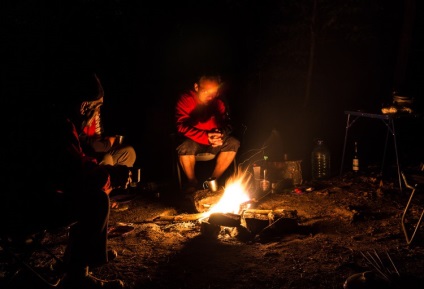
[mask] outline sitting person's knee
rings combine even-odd
[[[237,152],[240,146],[240,141],[234,137],[230,136],[225,141],[222,147],[222,150],[225,151],[232,151]]]
[[[100,162],[101,165],[113,165],[114,163],[112,155],[108,153],[105,153],[101,161]]]

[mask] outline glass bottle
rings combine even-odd
[[[312,175],[312,179],[316,180],[321,179],[325,179],[329,177],[331,172],[330,167],[331,156],[330,152],[328,148],[322,139],[318,139],[312,151],[311,155]]]
[[[352,164],[352,169],[354,173],[358,173],[359,171],[359,165],[358,150],[357,143],[355,140],[354,145],[354,154]]]

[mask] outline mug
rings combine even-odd
[[[255,179],[255,180],[259,180],[261,176],[261,167],[259,166],[253,166],[253,175]]]
[[[203,183],[203,187],[204,189],[208,189],[213,192],[216,192],[218,189],[218,184],[216,178],[212,177],[210,178],[209,178]]]
[[[117,135],[114,137],[116,137],[115,141],[116,145],[122,145],[124,137],[123,135]]]

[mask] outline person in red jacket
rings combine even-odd
[[[8,170],[4,173],[5,181],[0,195],[5,208],[0,211],[0,232],[18,237],[23,236],[41,228],[55,228],[71,224],[62,266],[57,266],[65,273],[61,283],[61,288],[124,288],[124,283],[120,280],[101,280],[90,274],[90,268],[100,266],[110,261],[117,256],[116,251],[108,249],[108,226],[110,210],[109,193],[116,188],[126,188],[131,181],[131,171],[126,165],[100,165],[96,159],[86,154],[81,146],[77,125],[81,109],[85,103],[95,102],[99,95],[95,83],[91,87],[81,86],[79,78],[73,82],[69,80],[55,93],[60,96],[51,101],[50,96],[45,100],[42,96],[10,100],[16,109],[7,122],[8,129],[4,131],[11,146],[7,155],[3,156],[4,163],[8,163]]]
[[[112,165],[110,166],[122,165],[132,169],[136,160],[136,153],[134,147],[126,143],[121,143],[116,136],[106,135],[103,125],[101,111],[104,101],[104,90],[98,75],[93,73],[81,79],[79,84],[74,88],[82,90],[84,88],[96,95],[92,100],[82,102],[78,111],[79,115],[75,118],[80,142],[82,148],[86,154],[93,157],[98,161],[100,165]],[[128,209],[128,205],[123,205],[113,201],[110,206],[114,210],[119,211]],[[111,196],[118,195],[122,193],[126,193],[126,189],[116,189],[111,192]]]
[[[81,117],[81,121],[79,129],[79,138],[82,146],[86,153],[95,157],[101,164],[116,165],[124,165],[132,168],[136,160],[136,153],[134,149],[131,145],[119,143],[116,136],[112,136],[104,135],[104,129],[101,117],[101,110],[104,100],[104,91],[100,80],[96,74],[92,76],[95,80],[95,82],[91,84],[96,86],[91,89],[97,89],[99,92],[93,101],[87,101],[83,103],[80,109]]]
[[[232,130],[228,111],[225,103],[220,96],[221,78],[219,75],[211,75],[205,74],[200,76],[194,84],[193,89],[181,95],[176,104],[175,112],[177,133],[183,138],[182,143],[176,148],[181,166],[187,178],[188,182],[185,189],[186,193],[192,193],[197,189],[198,181],[195,172],[196,154],[201,153],[211,153],[216,155],[216,164],[211,176],[218,180],[224,173],[233,161],[240,146],[240,141],[231,135]]]

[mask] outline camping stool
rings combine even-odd
[[[172,154],[173,171],[172,175],[175,176],[177,181],[179,190],[181,191],[183,186],[182,184],[183,182],[182,177],[183,179],[181,164],[180,166],[179,157],[177,153],[176,154],[176,149],[179,143],[178,137],[179,138],[178,134],[174,132],[170,134],[171,142],[171,151],[172,149],[171,156]],[[200,153],[195,156],[196,160],[196,162],[208,162],[214,160],[216,157],[216,155],[209,153]],[[233,163],[233,169],[235,173],[237,172],[238,168],[236,158],[234,158]]]
[[[402,177],[407,188],[412,190],[408,201],[406,206],[405,207],[402,215],[401,222],[402,228],[406,239],[407,245],[410,245],[414,239],[423,219],[424,213],[424,208],[422,211],[420,217],[417,222],[413,231],[412,234],[409,233],[405,225],[405,223],[406,215],[411,205],[411,202],[414,197],[416,191],[417,191],[418,187],[418,183],[417,183],[413,186],[409,184],[405,176],[404,172],[401,172]]]
[[[205,162],[214,160],[216,157],[216,155],[209,153],[200,153],[195,156],[196,162]],[[178,155],[176,155],[176,168],[178,184],[180,190],[182,190],[182,176],[180,164],[178,159]],[[234,168],[234,172],[237,172],[237,165],[236,158],[234,158],[233,163]]]

